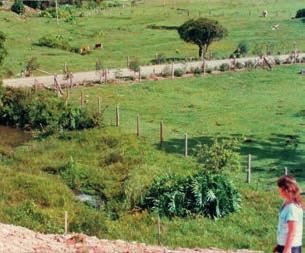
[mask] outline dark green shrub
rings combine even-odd
[[[11,11],[12,11],[18,14],[24,14],[25,10],[25,8],[23,2],[20,0],[16,0],[12,6],[11,7]]]
[[[183,69],[179,68],[177,69],[175,69],[174,72],[174,76],[179,77],[183,76],[185,73],[185,71]]]
[[[63,101],[53,92],[49,91],[45,91],[34,93],[28,89],[20,89],[4,88],[0,95],[0,124],[8,125],[23,128],[39,129],[44,131],[47,133],[51,133],[60,129],[73,130],[91,128],[101,126],[102,122],[102,114],[94,113],[84,108],[76,108],[69,106],[65,106]]]
[[[243,69],[245,67],[243,63],[239,62],[236,62],[235,67],[238,69]]]
[[[233,58],[235,56],[237,58],[241,58],[239,57],[244,56],[248,53],[249,49],[249,46],[247,42],[243,41],[241,41],[237,46],[237,47],[233,53],[230,57],[231,58]]]
[[[136,58],[132,59],[129,63],[129,69],[133,70],[134,72],[138,72],[140,69],[140,63],[138,59]]]
[[[2,105],[0,109],[0,123],[12,126],[23,127],[29,126],[32,128],[39,128],[58,123],[58,111],[64,108],[64,103],[58,99],[55,93],[49,92],[34,94],[29,90],[25,89],[18,89],[6,88],[1,99]]]
[[[280,65],[282,63],[280,59],[281,58],[275,58],[274,61],[276,65]]]
[[[228,63],[224,63],[220,65],[219,70],[222,72],[229,71],[230,69],[230,65]]]
[[[246,61],[245,64],[244,62],[245,68],[249,69],[253,69],[255,65],[253,61],[251,60]]]
[[[25,0],[27,1],[23,1],[23,4],[32,8],[37,9],[42,9],[42,1],[29,1]]]
[[[207,68],[206,71],[206,73],[211,74],[212,74],[213,70],[212,68]]]
[[[82,168],[80,166],[75,160],[71,157],[69,162],[64,166],[60,169],[60,175],[62,179],[63,179],[70,189],[80,192],[82,189],[86,184],[88,180],[88,175],[86,171]]]
[[[63,112],[60,118],[59,119],[59,124],[63,129],[74,130],[78,130],[97,127],[102,125],[102,118],[101,114],[97,113],[93,113],[85,108],[72,107],[68,106]]]
[[[37,45],[39,46],[43,46],[51,48],[55,48],[64,50],[69,51],[71,51],[71,47],[68,41],[63,38],[63,36],[59,36],[47,35],[48,36],[44,36],[39,39]],[[77,49],[78,51],[80,50],[78,49]]]
[[[192,69],[192,72],[196,75],[200,75],[202,73],[202,69],[199,67],[195,67],[197,68]]]
[[[295,18],[305,18],[305,8],[301,9],[299,9],[296,14]]]
[[[204,170],[209,171],[215,173],[221,173],[226,171],[230,172],[231,171],[238,171],[241,167],[240,162],[240,158],[239,154],[235,151],[237,148],[237,142],[233,140],[226,141],[224,140],[220,142],[216,139],[210,146],[206,144],[201,144],[197,146],[196,153],[197,161],[203,165]]]
[[[172,175],[167,176],[157,179],[147,191],[143,199],[140,204],[140,207],[147,209],[150,211],[156,211],[163,215],[170,216],[168,217],[179,216],[184,217],[191,214],[197,214],[213,218],[223,217],[239,209],[240,200],[240,196],[232,183],[223,175],[215,174],[217,175],[200,173],[193,176],[183,177],[179,177]]]

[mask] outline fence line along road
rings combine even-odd
[[[183,68],[187,71],[196,68],[202,68],[202,61],[193,61],[191,62],[179,63],[167,64],[153,65],[141,66],[140,71],[142,76],[148,76],[154,74],[159,75],[163,72],[166,67],[169,67],[169,70],[173,72],[176,69]],[[9,79],[3,79],[3,86],[16,87],[31,87],[37,84],[42,84],[47,87],[52,87],[54,84],[54,75],[47,76],[43,76]],[[98,82],[102,82],[105,80],[105,76],[102,71],[91,71],[89,72],[79,72],[73,73],[72,83],[75,84],[91,83]],[[138,76],[133,71],[127,68],[120,68],[118,69],[108,69],[106,75],[107,81],[126,77],[131,77]],[[224,59],[222,60],[214,60],[206,61],[205,69],[218,67],[225,63],[232,65],[232,59]],[[293,60],[293,54],[282,55],[271,56],[265,57],[270,61],[274,61],[274,59],[278,59],[284,61],[289,58]],[[66,78],[66,76],[62,74],[57,75],[57,80],[60,85],[71,85],[71,80]],[[239,62],[244,63],[248,61],[259,62],[257,61],[262,61],[261,57],[247,57],[243,58],[238,58],[235,63]],[[298,53],[296,54],[299,59],[303,59],[305,57],[305,53]]]

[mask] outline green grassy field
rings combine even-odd
[[[165,8],[161,0],[146,1],[134,7],[116,8],[107,9],[95,15],[93,11],[83,10],[76,11],[85,13],[85,17],[76,17],[76,23],[67,23],[61,20],[58,27],[55,19],[32,17],[22,18],[10,12],[0,12],[0,28],[8,37],[7,45],[9,53],[2,71],[4,75],[9,69],[15,74],[25,67],[26,62],[32,57],[37,57],[42,69],[52,73],[60,73],[66,61],[71,71],[77,71],[94,70],[96,59],[100,57],[105,67],[126,67],[126,56],[139,58],[141,64],[147,64],[154,58],[156,53],[162,53],[167,57],[196,57],[198,53],[196,46],[184,43],[179,37],[177,31],[159,30],[150,29],[146,26],[154,24],[159,25],[176,26],[191,18],[204,17],[210,17],[218,20],[229,30],[229,36],[223,40],[212,45],[211,50],[215,57],[228,57],[235,49],[238,43],[243,40],[249,43],[251,52],[257,48],[265,51],[268,44],[274,53],[293,51],[295,41],[298,49],[305,50],[303,35],[304,23],[299,20],[291,19],[295,14],[297,10],[304,7],[303,1],[297,0],[286,1],[282,0],[256,1],[237,1],[185,0],[165,1]],[[50,34],[63,35],[74,46],[92,46],[98,42],[104,43],[104,49],[94,51],[89,55],[83,56],[57,49],[42,48],[34,45],[41,36]],[[260,17],[263,10],[269,10],[269,16],[265,18]],[[274,31],[270,27],[279,24],[279,29]]]
[[[63,210],[68,210],[71,216],[71,228],[75,231],[84,231],[105,238],[135,240],[153,244],[157,244],[157,220],[155,214],[141,213],[128,209],[130,201],[139,197],[156,176],[171,172],[186,176],[200,169],[194,157],[183,158],[183,137],[185,132],[189,133],[191,149],[198,143],[210,143],[215,137],[224,138],[237,137],[241,139],[241,151],[244,169],[246,165],[246,155],[250,152],[253,156],[253,177],[251,185],[245,184],[245,171],[230,173],[230,177],[242,193],[242,209],[226,218],[214,221],[207,218],[195,217],[167,219],[162,217],[162,244],[172,247],[216,247],[230,249],[245,248],[268,251],[274,246],[277,218],[277,209],[281,202],[277,195],[275,181],[278,176],[283,174],[284,166],[288,167],[290,174],[296,176],[301,185],[305,187],[304,168],[304,117],[305,97],[304,76],[296,74],[304,65],[279,67],[270,72],[259,70],[191,78],[184,78],[159,82],[146,81],[138,84],[113,85],[78,88],[72,90],[71,103],[79,104],[80,91],[84,92],[88,101],[87,106],[96,111],[97,96],[101,96],[105,112],[105,128],[73,132],[65,132],[42,139],[32,140],[16,147],[2,142],[0,152],[1,193],[0,204],[0,221],[23,225],[43,232],[61,232],[63,227]],[[73,193],[55,172],[69,161],[71,155],[83,170],[89,172],[91,182],[96,183],[110,201],[107,210],[94,211],[75,200]],[[165,144],[161,149],[158,144],[160,119],[165,123]],[[115,107],[118,103],[121,109],[121,125],[118,129],[114,127]],[[141,116],[142,137],[137,138],[135,134],[135,120],[138,112]],[[123,158],[118,162],[108,163],[104,162],[113,154],[120,154]],[[31,200],[36,204],[29,204]]]
[[[216,247],[228,249],[245,248],[268,251],[273,248],[277,219],[277,209],[281,201],[277,195],[275,180],[288,167],[289,173],[296,176],[302,187],[305,188],[304,164],[305,152],[305,96],[304,75],[297,74],[305,65],[279,66],[272,71],[258,70],[201,76],[156,82],[152,81],[130,84],[99,85],[92,87],[79,87],[72,90],[69,102],[77,105],[83,90],[89,110],[97,110],[98,95],[102,100],[105,127],[77,132],[63,132],[44,138],[24,139],[22,143],[14,143],[15,138],[23,138],[21,133],[10,133],[13,140],[1,138],[9,131],[0,132],[0,221],[24,226],[44,232],[63,233],[63,210],[69,211],[71,230],[84,232],[104,238],[134,240],[153,244],[157,244],[157,215],[130,210],[130,203],[139,198],[156,177],[173,172],[185,176],[198,171],[200,167],[193,156],[196,145],[200,143],[210,143],[216,138],[239,138],[243,171],[228,174],[242,194],[242,209],[226,218],[216,220],[200,217],[161,219],[161,244],[173,247]],[[209,17],[219,20],[229,31],[229,37],[212,45],[211,50],[216,58],[228,57],[242,39],[250,44],[250,54],[255,48],[266,49],[266,45],[272,46],[274,53],[291,51],[296,43],[298,49],[305,50],[304,25],[302,21],[291,18],[298,9],[305,7],[303,1],[297,0],[286,1],[282,0],[268,1],[180,0],[170,1],[152,0],[133,7],[107,9],[98,14],[82,9],[86,15],[76,18],[76,23],[67,23],[61,20],[58,27],[55,19],[33,17],[21,18],[10,12],[0,12],[0,28],[7,36],[8,55],[1,71],[4,75],[9,69],[17,74],[31,57],[37,57],[42,70],[60,73],[66,61],[72,71],[82,71],[95,69],[95,62],[99,57],[105,67],[122,67],[126,65],[126,56],[139,57],[141,64],[148,64],[159,52],[168,57],[197,57],[197,48],[180,40],[176,31],[148,29],[148,25],[178,26],[190,18]],[[76,200],[74,194],[58,173],[73,157],[82,172],[89,176],[83,180],[86,186],[90,184],[99,189],[108,202],[98,211]],[[50,34],[63,35],[74,46],[91,45],[101,41],[105,47],[85,56],[56,49],[43,48],[34,45],[41,36]],[[253,174],[251,185],[245,184],[247,154],[252,154]],[[165,133],[165,144],[159,147],[159,122],[164,121]],[[184,158],[184,133],[189,135],[190,157]],[[120,108],[121,123],[119,128],[115,128],[115,108],[118,104]],[[135,136],[137,113],[141,120],[141,138]],[[267,18],[259,17],[265,8],[270,13]],[[271,26],[279,23],[279,30],[272,31]]]
[[[304,87],[304,76],[296,73],[305,66],[303,65],[276,68],[274,71],[257,70],[250,72],[228,73],[217,76],[198,77],[156,82],[149,81],[139,84],[102,86],[94,88],[80,88],[74,91],[73,103],[78,103],[81,90],[87,97],[89,106],[96,110],[98,95],[102,98],[103,103],[107,108],[105,112],[106,121],[114,126],[116,105],[120,106],[122,131],[129,133],[136,133],[136,116],[139,112],[141,119],[141,130],[147,141],[157,146],[159,139],[159,126],[161,119],[164,123],[166,143],[163,148],[165,152],[179,156],[183,154],[185,132],[189,135],[191,148],[200,142],[210,142],[214,137],[225,138],[236,138],[247,139],[242,146],[242,155],[252,154],[254,169],[270,176],[280,175],[286,165],[297,176],[304,178],[302,171],[304,165],[304,156],[302,151],[304,147],[304,108],[305,100],[303,95]]]

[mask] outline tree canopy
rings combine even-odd
[[[193,19],[187,21],[178,28],[178,32],[180,36],[180,38],[189,43],[196,44],[199,48],[199,57],[204,57],[205,54],[213,41],[217,41],[227,36],[228,32],[227,29],[222,26],[218,21],[205,18],[199,18],[195,20]]]

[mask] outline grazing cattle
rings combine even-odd
[[[279,24],[274,25],[272,26],[272,30],[276,30],[279,29]]]
[[[80,50],[80,54],[83,55],[91,53],[90,52],[90,47],[88,46],[86,47],[81,47]]]
[[[96,49],[100,49],[104,47],[103,46],[102,43],[96,43],[94,48]]]
[[[268,15],[268,11],[266,10],[265,9],[262,13],[263,18],[264,17],[267,17]]]

